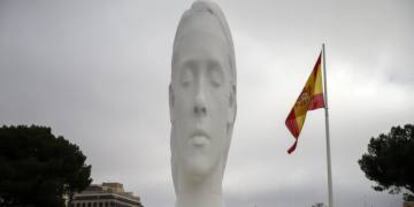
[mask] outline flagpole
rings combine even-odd
[[[329,123],[328,102],[327,83],[326,68],[325,49],[325,45],[323,42],[322,46],[323,64],[323,68],[324,90],[325,110],[325,118],[326,138],[326,149],[327,157],[328,185],[328,189],[329,203],[328,207],[333,207],[333,197],[332,182],[331,161],[330,142]]]

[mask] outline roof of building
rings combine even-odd
[[[73,198],[73,200],[85,200],[108,199],[116,199],[124,201],[124,202],[133,203],[140,205],[141,205],[140,198],[139,196],[134,196],[132,192],[125,192],[123,186],[123,184],[115,182],[105,182],[101,184],[92,184],[85,189],[85,190],[80,193],[76,193]]]

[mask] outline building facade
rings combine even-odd
[[[406,201],[403,203],[403,207],[414,207],[414,201]]]
[[[140,200],[139,196],[135,196],[130,192],[125,192],[121,183],[104,183],[101,185],[91,185],[86,189],[80,193],[75,194],[69,207],[143,207]]]

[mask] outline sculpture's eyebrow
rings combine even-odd
[[[193,59],[189,58],[187,59],[185,59],[182,64],[184,65],[182,66],[186,66],[182,68],[184,69],[189,69],[194,70],[194,69],[197,65],[196,63],[197,61]]]

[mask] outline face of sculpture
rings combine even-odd
[[[197,32],[182,37],[175,50],[176,54],[172,70],[172,78],[170,92],[170,103],[171,119],[173,124],[172,135],[172,150],[175,151],[176,161],[179,166],[187,175],[194,176],[202,176],[208,174],[213,170],[220,166],[220,163],[224,161],[230,142],[230,138],[228,130],[229,123],[233,123],[235,112],[234,95],[231,81],[230,65],[225,42],[220,35],[204,32]]]

